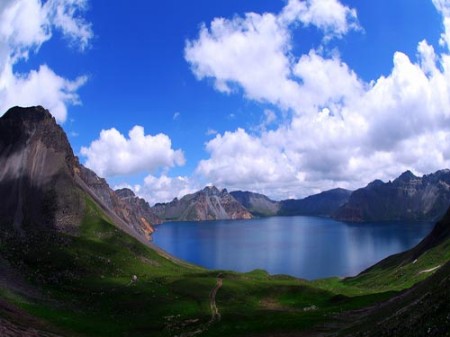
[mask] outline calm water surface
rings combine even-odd
[[[186,222],[171,222],[159,226],[153,236],[154,243],[176,257],[207,268],[245,272],[257,269],[264,269],[273,274],[287,274],[308,279],[314,279],[332,276],[350,276],[356,274],[385,257],[411,248],[430,232],[433,227],[433,223],[406,223],[402,222],[388,223],[349,224],[325,218],[298,216],[296,217],[274,217],[261,219],[230,221]]]

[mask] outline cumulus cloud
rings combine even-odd
[[[135,194],[144,199],[152,206],[157,203],[169,202],[176,198],[181,198],[186,195],[197,191],[202,188],[194,179],[183,176],[170,177],[164,174],[158,177],[149,174],[144,180],[143,185],[137,184],[133,186],[127,183],[124,183],[114,186],[114,190],[125,188],[131,189]]]
[[[261,15],[249,12],[244,18],[237,17],[231,20],[220,18],[214,19],[209,29],[204,25],[200,28],[199,38],[194,41],[188,41],[185,50],[185,58],[191,65],[193,72],[199,79],[208,78],[213,78],[215,82],[215,88],[219,91],[226,93],[231,93],[237,83],[249,98],[285,106],[287,108],[292,107],[297,100],[298,88],[297,83],[288,79],[290,66],[290,61],[286,54],[289,50],[289,35],[286,27],[281,25],[275,15],[268,13]]]
[[[80,152],[82,156],[86,157],[85,165],[102,176],[109,177],[146,172],[153,172],[161,168],[167,168],[184,165],[185,161],[184,155],[182,151],[172,149],[171,139],[165,134],[149,135],[145,135],[144,128],[140,126],[134,126],[129,132],[127,138],[114,128],[107,130],[102,130],[99,138],[91,143],[89,147],[82,147]]]
[[[83,19],[82,14],[86,9],[87,5],[86,0],[49,0],[43,3],[39,0],[4,0],[0,5],[0,111],[4,112],[13,105],[42,105],[48,108],[60,122],[65,122],[67,115],[67,105],[80,103],[77,93],[78,88],[86,82],[86,76],[81,76],[73,80],[67,79],[57,74],[47,65],[41,65],[38,70],[33,70],[28,73],[17,73],[14,69],[19,62],[26,62],[33,53],[37,53],[42,45],[51,38],[54,30],[59,30],[71,45],[82,50],[87,48],[93,35],[91,25]],[[45,87],[45,93],[41,89]]]
[[[450,118],[450,34],[450,0],[432,0],[443,19],[443,33],[440,42],[447,48],[439,54],[428,41],[419,41],[416,62],[400,51],[394,54],[392,72],[366,83],[340,58],[339,53],[323,53],[323,45],[297,57],[292,54],[291,42],[293,30],[299,27],[279,23],[298,20],[305,25],[313,24],[322,29],[326,38],[332,30],[339,38],[356,26],[356,11],[341,5],[336,1],[319,0],[311,1],[292,1],[278,14],[247,14],[244,18],[214,19],[210,28],[202,27],[198,39],[187,43],[186,58],[198,79],[210,77],[216,81],[216,88],[221,91],[239,86],[248,98],[269,103],[282,110],[289,108],[292,114],[282,120],[275,129],[256,128],[250,132],[242,129],[217,135],[205,145],[210,157],[198,163],[197,172],[214,183],[265,192],[274,197],[302,196],[338,186],[349,188],[361,187],[374,178],[389,180],[409,168],[418,173],[427,173],[450,166]],[[332,2],[341,6],[328,16],[324,12],[322,18],[314,17],[320,6]],[[257,44],[257,53],[245,50],[245,45]],[[268,54],[273,64],[267,65],[264,60]],[[233,51],[233,41],[241,41],[243,50],[238,43]]]
[[[139,191],[137,193],[145,199],[152,205],[159,202],[170,202],[176,197],[180,198],[187,194],[192,193],[201,188],[192,179],[183,176],[171,177],[164,174],[159,177],[156,177],[152,175],[148,175],[144,180],[144,184],[139,187]]]
[[[280,15],[280,20],[285,23],[289,24],[298,21],[307,26],[312,25],[318,28],[324,32],[326,41],[334,37],[341,37],[353,29],[359,29],[356,10],[343,5],[337,0],[290,0]]]
[[[223,135],[218,135],[213,139],[207,143],[206,149],[211,155],[211,159],[200,161],[196,172],[207,177],[216,184],[237,187],[241,184],[247,185],[264,184],[272,182],[287,182],[294,172],[284,153],[277,148],[271,146],[267,146],[262,139],[250,135],[241,128],[234,132],[227,132]]]
[[[294,58],[291,54],[291,26],[295,23],[299,22],[305,25],[313,25],[323,31],[327,40],[333,37],[340,37],[350,30],[358,27],[356,10],[344,6],[336,0],[291,0],[278,15],[270,13],[259,14],[255,13],[248,13],[243,17],[235,17],[230,20],[222,18],[215,18],[211,23],[209,29],[204,23],[201,27],[198,38],[186,42],[185,53],[185,58],[191,65],[192,70],[198,79],[213,78],[216,90],[226,93],[231,93],[236,87],[242,89],[247,97],[258,101],[271,103],[286,109],[300,110],[305,107],[302,98],[302,88],[298,81],[292,80],[293,70],[295,66]]]

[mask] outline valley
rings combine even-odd
[[[41,107],[13,108],[0,119],[0,191],[6,202],[0,203],[0,332],[9,336],[149,336],[321,336],[326,335],[363,336],[424,336],[447,336],[449,304],[450,216],[447,212],[429,235],[411,250],[389,257],[352,278],[332,278],[309,281],[284,275],[270,275],[261,269],[243,273],[205,269],[179,260],[162,251],[148,241],[149,226],[156,219],[148,204],[126,191],[117,193],[93,172],[84,168],[75,157],[65,134],[48,111]],[[230,206],[222,210],[240,210],[236,214],[243,214],[244,208],[235,208],[236,201],[224,192],[210,188],[211,199],[195,196],[200,201],[220,210],[217,193],[224,196]]]

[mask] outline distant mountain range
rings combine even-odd
[[[229,193],[252,213],[256,216],[273,216],[277,215],[284,216],[305,215],[316,216],[331,216],[336,210],[347,202],[351,194],[351,191],[338,188],[310,196],[303,199],[290,199],[279,201],[273,201],[266,196],[261,194],[249,192],[236,191]]]
[[[424,220],[429,221],[434,221],[439,219],[444,215],[450,204],[450,170],[441,170],[434,173],[419,178],[409,171],[405,172],[393,181],[385,183],[379,180],[375,180],[363,188],[357,190],[352,193],[347,203],[332,214],[332,217],[339,220],[356,222],[377,221],[409,220],[418,221]]]
[[[334,189],[300,199],[291,199],[279,201],[275,201],[262,194],[245,191],[234,191],[229,193],[225,190],[220,191],[216,187],[212,186],[168,203],[156,204],[151,210],[164,221],[192,220],[247,219],[254,217],[283,216],[293,216],[298,215],[331,217],[337,220],[353,222],[388,221],[434,221],[441,218],[445,213],[450,204],[450,170],[442,170],[422,177],[417,177],[409,171],[405,172],[392,182],[385,183],[380,180],[375,180],[365,187],[352,192],[341,188]]]

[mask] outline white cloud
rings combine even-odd
[[[237,83],[248,97],[263,102],[270,102],[280,109],[291,108],[293,114],[278,121],[278,127],[269,131],[264,128],[255,128],[253,134],[242,129],[218,135],[205,145],[210,157],[198,163],[197,172],[213,183],[263,192],[268,191],[272,197],[303,196],[334,187],[357,188],[376,178],[391,180],[407,168],[421,174],[427,173],[450,166],[450,113],[450,55],[447,51],[439,54],[427,41],[418,42],[416,63],[405,54],[397,51],[393,56],[392,73],[369,82],[364,82],[336,53],[326,56],[317,50],[326,50],[326,45],[298,57],[292,55],[290,40],[295,25],[287,27],[274,23],[269,35],[260,22],[279,22],[281,18],[288,21],[301,15],[309,7],[310,15],[316,12],[311,9],[320,1],[290,1],[280,15],[268,14],[252,14],[240,19],[213,21],[210,31],[202,26],[198,40],[187,43],[186,58],[199,78],[210,77],[233,88]],[[444,29],[442,40],[449,47],[450,15],[450,1],[434,0],[436,7],[443,15]],[[351,18],[356,19],[356,12],[348,8],[343,16],[336,11],[336,17],[346,17],[346,28],[338,29],[340,21],[328,20],[330,26],[334,21],[336,32],[342,35],[352,28]],[[244,39],[248,45],[262,41],[257,53],[233,51],[231,41]],[[260,62],[260,55],[267,55],[279,65],[278,72],[272,67]],[[233,57],[230,64],[221,59],[221,55]],[[310,23],[319,25],[316,20],[311,16]],[[243,78],[248,68],[249,78]],[[287,90],[286,82],[293,91]],[[328,31],[322,26],[325,36]],[[213,50],[222,50],[217,55]],[[309,21],[303,17],[303,24]]]
[[[288,78],[290,71],[291,62],[287,54],[290,48],[288,32],[286,26],[281,26],[276,16],[268,13],[261,15],[250,13],[243,18],[236,18],[229,20],[218,18],[213,20],[209,29],[204,25],[200,28],[199,38],[194,41],[188,41],[185,50],[185,58],[191,65],[193,72],[199,79],[208,78],[213,78],[215,82],[215,88],[219,91],[230,94],[237,83],[243,89],[247,97],[260,101],[268,102],[290,108],[296,105],[298,94],[298,84]]]
[[[107,130],[102,130],[99,138],[91,143],[89,147],[82,147],[80,152],[82,156],[86,157],[85,165],[96,172],[101,176],[110,177],[121,175],[128,175],[143,172],[153,172],[162,168],[167,168],[184,165],[185,161],[184,155],[182,151],[172,149],[171,139],[165,134],[149,135],[145,135],[143,126],[134,126],[129,132],[127,138],[114,128]]]
[[[184,176],[170,177],[164,174],[160,175],[162,176],[156,177],[150,174],[145,178],[142,185],[137,184],[133,186],[127,183],[122,183],[114,186],[114,190],[125,188],[131,189],[138,196],[144,199],[152,206],[157,203],[169,202],[176,198],[181,198],[187,194],[193,193],[204,187],[198,185],[193,179]]]
[[[234,132],[227,132],[223,135],[218,135],[213,139],[207,143],[206,149],[211,155],[211,159],[200,161],[197,170],[198,173],[207,177],[215,184],[239,188],[240,185],[264,185],[268,183],[275,182],[280,183],[289,179],[294,173],[287,157],[280,149],[264,143],[264,140],[250,135],[241,128]]]
[[[61,30],[64,36],[75,46],[83,50],[88,47],[93,35],[91,24],[87,22],[80,14],[88,9],[87,0],[49,0],[44,4],[44,9],[50,21],[57,29]]]
[[[152,205],[159,202],[170,202],[176,197],[180,198],[187,194],[192,193],[200,189],[201,187],[196,185],[190,178],[181,176],[171,177],[163,174],[159,178],[152,175],[149,175],[145,178],[143,186],[139,186],[137,193]]]
[[[179,118],[181,115],[181,113],[179,112],[175,112],[173,115],[172,119],[175,120],[179,119]]]
[[[65,121],[67,117],[67,104],[79,104],[79,98],[76,93],[77,89],[87,81],[87,77],[83,76],[79,77],[73,81],[68,80],[56,74],[47,65],[42,65],[37,71],[33,70],[24,75],[18,74],[13,74],[7,69],[1,76],[0,83],[4,83],[6,89],[0,91],[0,110],[4,112],[10,107],[17,105],[25,106],[38,105],[42,105],[52,113],[58,121]]]
[[[208,136],[216,135],[218,132],[217,130],[210,128],[208,128],[205,134]]]
[[[324,32],[326,41],[334,37],[341,37],[353,29],[359,29],[356,10],[343,5],[337,0],[289,0],[288,4],[284,8],[280,16],[280,19],[288,24],[298,21],[302,22],[305,26],[313,25],[320,29]]]
[[[13,70],[18,62],[26,62],[31,54],[38,52],[41,45],[50,39],[54,30],[60,30],[73,46],[83,50],[87,47],[93,35],[90,24],[86,22],[80,14],[86,9],[86,0],[49,0],[43,3],[39,0],[5,0],[0,3],[0,113],[4,113],[9,108],[14,105],[42,105],[49,109],[60,122],[64,122],[67,115],[67,105],[80,103],[77,93],[78,88],[86,82],[86,76],[81,76],[74,80],[69,80],[57,74],[47,65],[41,65],[38,70],[33,70],[28,73],[18,73]],[[45,87],[45,92],[41,89]]]
[[[336,36],[342,36],[351,29],[356,28],[357,15],[355,10],[344,6],[336,0],[290,0],[279,15],[268,13],[261,14],[247,13],[244,18],[236,17],[230,20],[222,18],[215,18],[211,23],[209,28],[204,24],[200,29],[198,40],[187,41],[185,49],[185,59],[191,64],[192,70],[198,79],[213,78],[216,90],[226,93],[231,93],[235,87],[242,88],[247,97],[258,101],[271,103],[286,109],[300,110],[303,106],[302,99],[303,92],[299,83],[292,79],[293,69],[295,65],[294,58],[291,54],[291,27],[293,23],[300,22],[306,25],[314,25],[323,31],[326,39]]]

